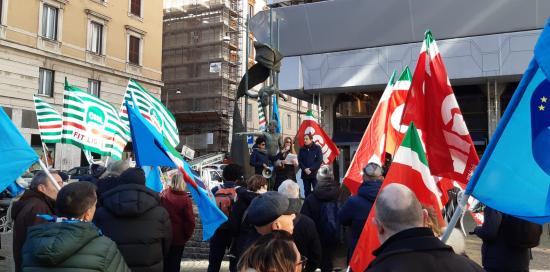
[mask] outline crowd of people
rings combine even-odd
[[[221,211],[228,217],[228,221],[220,226],[209,241],[208,271],[219,271],[223,260],[228,258],[230,271],[248,272],[295,271],[324,271],[345,270],[350,261],[371,209],[376,211],[373,221],[381,244],[373,253],[375,257],[366,271],[529,271],[530,249],[538,244],[541,233],[540,226],[506,215],[487,207],[485,211],[485,223],[472,231],[483,240],[482,267],[469,259],[464,250],[464,236],[458,231],[447,244],[439,240],[442,230],[434,219],[434,212],[424,208],[410,189],[400,184],[391,184],[382,188],[384,169],[375,163],[368,163],[362,171],[363,183],[354,197],[336,178],[330,165],[322,165],[322,151],[312,140],[311,134],[304,137],[305,145],[295,152],[292,138],[285,138],[276,157],[269,157],[265,150],[265,139],[258,137],[249,164],[255,168],[255,175],[246,178],[243,166],[229,163],[223,170],[223,183],[210,191]],[[67,183],[56,171],[49,172],[62,188],[58,191],[43,170],[34,176],[28,189],[13,202],[9,215],[13,222],[13,253],[16,271],[180,271],[180,264],[185,246],[195,230],[195,213],[182,176],[176,173],[159,194],[145,186],[145,173],[139,168],[131,168],[122,160],[94,171],[89,181]],[[296,180],[296,173],[299,168],[306,198],[301,198],[301,190]],[[272,179],[264,177],[266,168],[274,167]],[[297,160],[287,160],[289,154],[295,155]],[[344,253],[339,257],[341,247]]]

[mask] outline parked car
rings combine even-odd
[[[211,164],[213,165],[204,166],[203,169],[206,168],[214,169],[220,173],[220,175],[223,171],[223,169],[228,165],[226,164]]]
[[[215,187],[222,184],[223,182],[221,171],[219,171],[213,168],[212,168],[207,167],[202,169],[201,174],[201,178],[205,184],[210,190]]]
[[[83,177],[83,176],[90,175],[90,170],[88,166],[84,166],[86,167],[75,167],[69,170],[67,173],[69,175],[69,179],[81,180],[79,179]]]

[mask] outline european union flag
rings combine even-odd
[[[37,162],[39,158],[33,149],[29,145],[4,111],[2,107],[0,107],[0,174],[0,191],[3,191],[28,169],[33,163]]]
[[[516,90],[479,164],[466,189],[466,193],[471,194],[485,204],[504,213],[537,223],[542,224],[550,221],[550,73],[550,19],[535,46],[534,57]]]

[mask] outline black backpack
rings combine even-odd
[[[321,203],[320,212],[320,220],[319,224],[320,230],[320,240],[326,245],[335,245],[339,243],[340,231],[340,224],[338,221],[338,203],[335,201]]]
[[[508,244],[515,247],[526,248],[533,248],[539,245],[542,232],[542,226],[538,224],[517,218],[509,215],[503,214],[501,226],[501,230],[503,235],[506,239]]]

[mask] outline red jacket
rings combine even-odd
[[[191,237],[195,228],[195,217],[193,213],[193,208],[191,200],[187,194],[187,192],[181,191],[176,191],[170,188],[164,190],[160,193],[161,205],[168,211],[171,221],[173,236],[172,245],[180,246],[184,246],[185,244]]]

